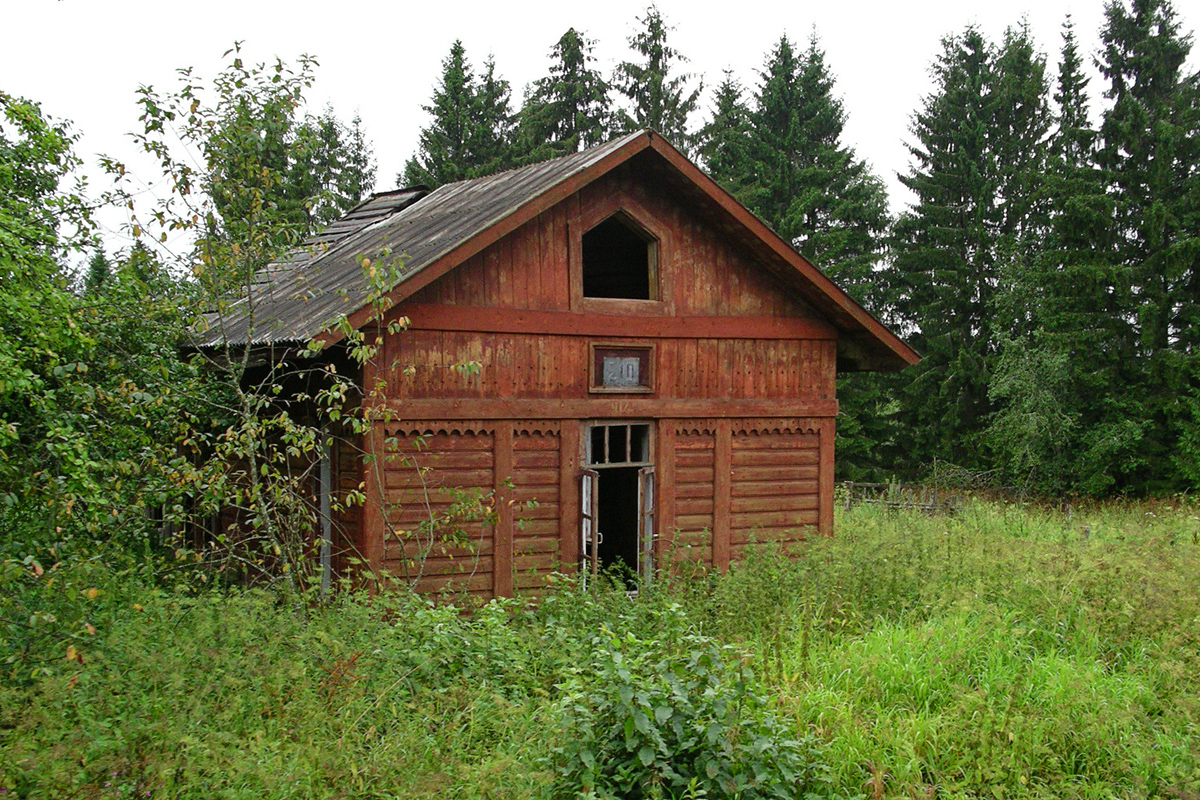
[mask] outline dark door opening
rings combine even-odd
[[[639,572],[639,511],[638,507],[639,487],[639,467],[609,467],[598,471],[597,508],[603,540],[598,550],[600,570],[616,569],[624,578],[633,589]]]
[[[616,574],[632,589],[651,578],[653,569],[654,515],[654,474],[650,423],[593,423],[585,436],[584,461],[581,477],[581,541],[585,575],[594,574],[603,569]]]

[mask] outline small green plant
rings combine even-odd
[[[826,787],[819,749],[812,736],[798,736],[779,720],[756,690],[753,675],[744,665],[727,663],[733,652],[702,636],[685,636],[678,652],[663,652],[662,645],[627,634],[622,638],[605,629],[590,640],[592,658],[574,674],[556,711],[563,741],[551,751],[556,776],[555,797],[569,795],[629,798],[696,797],[721,798],[789,798],[824,795],[818,790]]]

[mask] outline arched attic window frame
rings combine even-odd
[[[584,232],[581,238],[581,284],[584,298],[592,299],[643,300],[657,301],[661,298],[658,277],[658,238],[623,209],[604,218]]]
[[[629,314],[658,316],[671,313],[669,276],[663,266],[668,261],[669,225],[635,199],[628,196],[613,196],[595,203],[586,203],[580,218],[572,223],[573,232],[571,244],[571,308],[585,312]],[[615,220],[633,234],[645,246],[648,293],[649,297],[610,297],[589,295],[584,292],[584,237],[611,220]]]

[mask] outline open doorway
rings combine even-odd
[[[654,476],[651,427],[650,422],[618,423],[598,422],[587,425],[581,486],[582,498],[581,526],[583,566],[585,573],[595,574],[601,570],[618,573],[631,589],[650,579],[653,569],[654,511]]]

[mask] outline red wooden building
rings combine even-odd
[[[338,520],[340,549],[358,551],[373,568],[408,578],[423,590],[455,589],[486,596],[539,587],[551,572],[618,564],[644,575],[673,551],[723,569],[751,540],[789,543],[832,530],[836,372],[852,370],[895,370],[917,361],[917,355],[657,134],[643,131],[575,155],[429,191],[409,189],[375,195],[269,273],[256,300],[253,328],[248,315],[227,320],[222,333],[234,341],[276,347],[318,338],[333,346],[340,336],[329,324],[340,315],[382,337],[380,353],[358,375],[374,420],[368,436],[340,448],[330,467],[334,487],[364,487],[366,502]],[[450,490],[493,494],[494,518],[462,529],[471,546],[428,543],[423,536],[458,495]],[[365,300],[361,259],[382,251],[404,256],[404,270],[386,298],[385,321],[410,320],[406,330],[389,332]]]

